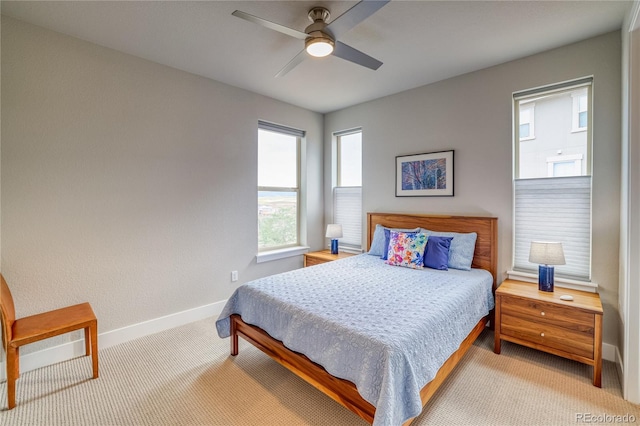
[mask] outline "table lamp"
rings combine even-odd
[[[338,224],[330,224],[327,226],[326,237],[331,239],[331,254],[338,254],[338,239],[343,237],[342,225]]]
[[[532,241],[530,249],[529,262],[539,264],[539,291],[554,292],[554,265],[562,265],[566,264],[562,247],[562,243],[558,242],[552,242]]]

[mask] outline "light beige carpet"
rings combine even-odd
[[[17,383],[17,408],[6,411],[6,382],[0,385],[0,425],[328,425],[365,425],[363,421],[242,340],[240,354],[234,358],[229,356],[229,341],[219,339],[214,330],[214,319],[207,319],[100,351],[100,379],[90,381],[91,368],[88,356],[22,374]],[[501,356],[493,353],[493,333],[486,330],[413,425],[580,425],[580,416],[635,416],[636,422],[640,422],[640,407],[623,401],[614,364],[604,362],[602,390],[591,385],[591,368],[578,363],[504,342]]]

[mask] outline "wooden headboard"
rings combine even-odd
[[[497,217],[426,215],[391,213],[367,213],[367,250],[369,250],[377,224],[391,228],[410,228],[422,227],[433,231],[466,233],[477,232],[476,244],[472,267],[488,270],[494,276],[494,291],[497,284],[497,261],[498,257],[497,244]]]

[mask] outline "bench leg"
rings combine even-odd
[[[90,333],[91,327],[88,327],[84,328],[84,333],[85,351],[85,355],[88,356],[91,354],[91,337]]]
[[[8,405],[8,409],[12,409],[16,406],[15,399],[15,383],[19,375],[19,348],[13,348],[9,346],[6,352],[6,358],[7,366],[6,370],[7,376],[7,385]]]
[[[93,373],[93,378],[98,378],[99,374],[98,365],[98,348],[97,325],[97,321],[95,321],[94,324],[87,329],[85,329],[85,336],[89,330],[90,335],[88,341],[90,342],[91,350],[92,361]],[[89,354],[89,347],[87,343],[87,355]],[[85,341],[87,342],[87,338]]]

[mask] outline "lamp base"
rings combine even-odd
[[[552,292],[554,291],[554,267],[546,265],[539,265],[539,291]]]
[[[338,254],[338,240],[336,239],[332,239],[331,242],[331,254]]]

